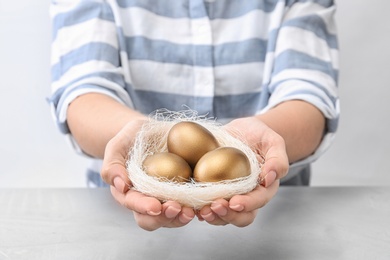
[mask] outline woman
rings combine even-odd
[[[103,159],[101,174],[103,180],[110,185],[112,194],[117,201],[134,212],[138,225],[147,230],[154,230],[160,227],[178,227],[189,223],[195,216],[214,225],[233,224],[237,226],[248,226],[254,219],[258,209],[262,207],[276,194],[280,182],[307,185],[310,177],[309,164],[329,147],[337,128],[339,109],[337,89],[338,65],[338,48],[334,22],[335,7],[333,1],[321,0],[306,1],[172,0],[160,1],[114,0],[108,1],[53,1],[52,12],[54,34],[52,53],[53,94],[51,99],[56,121],[62,131],[70,137],[77,150],[92,157]],[[174,111],[183,110],[183,105],[221,121],[227,130],[232,129],[240,131],[251,146],[265,161],[261,176],[263,183],[250,193],[235,196],[228,201],[220,199],[196,212],[173,201],[162,202],[132,190],[125,167],[127,152],[134,140],[136,134],[151,112],[163,108]]]

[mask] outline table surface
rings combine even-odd
[[[0,259],[165,259],[326,259],[390,259],[390,187],[281,187],[275,198],[260,211],[252,225],[241,229],[230,225],[221,227],[213,226],[195,219],[185,227],[174,229],[163,228],[152,232],[144,231],[136,225],[131,212],[119,206],[112,198],[108,189],[0,189]]]

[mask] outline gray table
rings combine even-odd
[[[217,227],[195,220],[185,227],[177,229],[162,229],[152,232],[145,231],[137,227],[131,213],[117,205],[112,199],[108,189],[0,189],[0,259],[168,259],[330,259],[390,259],[390,187],[376,188],[358,187],[352,188],[282,187],[275,198],[259,213],[254,223],[246,228],[238,228],[233,226]]]

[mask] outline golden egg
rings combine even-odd
[[[200,182],[216,182],[224,180],[230,180],[242,177],[249,176],[251,172],[250,162],[246,155],[240,150],[236,148],[230,147],[221,147],[216,149],[205,154],[197,163],[193,173],[193,177],[195,181]]]
[[[176,154],[183,158],[193,169],[200,158],[205,154],[210,151],[215,149],[219,146],[218,142],[214,136],[209,130],[197,123],[189,121],[184,121],[176,124],[172,127],[168,134],[167,143],[168,151],[172,153]]]
[[[160,177],[165,178],[171,181],[178,182],[184,182],[189,181],[192,174],[192,170],[186,161],[177,155],[171,153],[165,152],[157,153],[147,157],[143,162],[143,167],[145,172],[149,175],[155,177]]]

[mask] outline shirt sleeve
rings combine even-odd
[[[318,0],[316,1],[285,1],[291,3],[286,5],[280,25],[278,29],[271,38],[271,54],[273,62],[269,80],[265,85],[265,92],[269,99],[267,106],[260,112],[265,112],[280,103],[289,100],[303,100],[316,106],[326,117],[326,130],[320,145],[314,154],[292,166],[310,163],[319,157],[331,144],[338,126],[339,117],[338,76],[339,72],[338,61],[338,44],[334,16],[336,8],[333,1]]]
[[[56,1],[52,0],[50,10],[52,25],[51,71],[52,79],[51,88],[53,93],[49,99],[52,109],[54,119],[61,132],[67,135],[76,150],[81,151],[71,135],[67,123],[66,115],[68,106],[77,96],[90,92],[103,93],[112,97],[122,103],[131,106],[131,100],[125,89],[126,85],[121,67],[119,45],[116,27],[112,10],[106,1]]]

